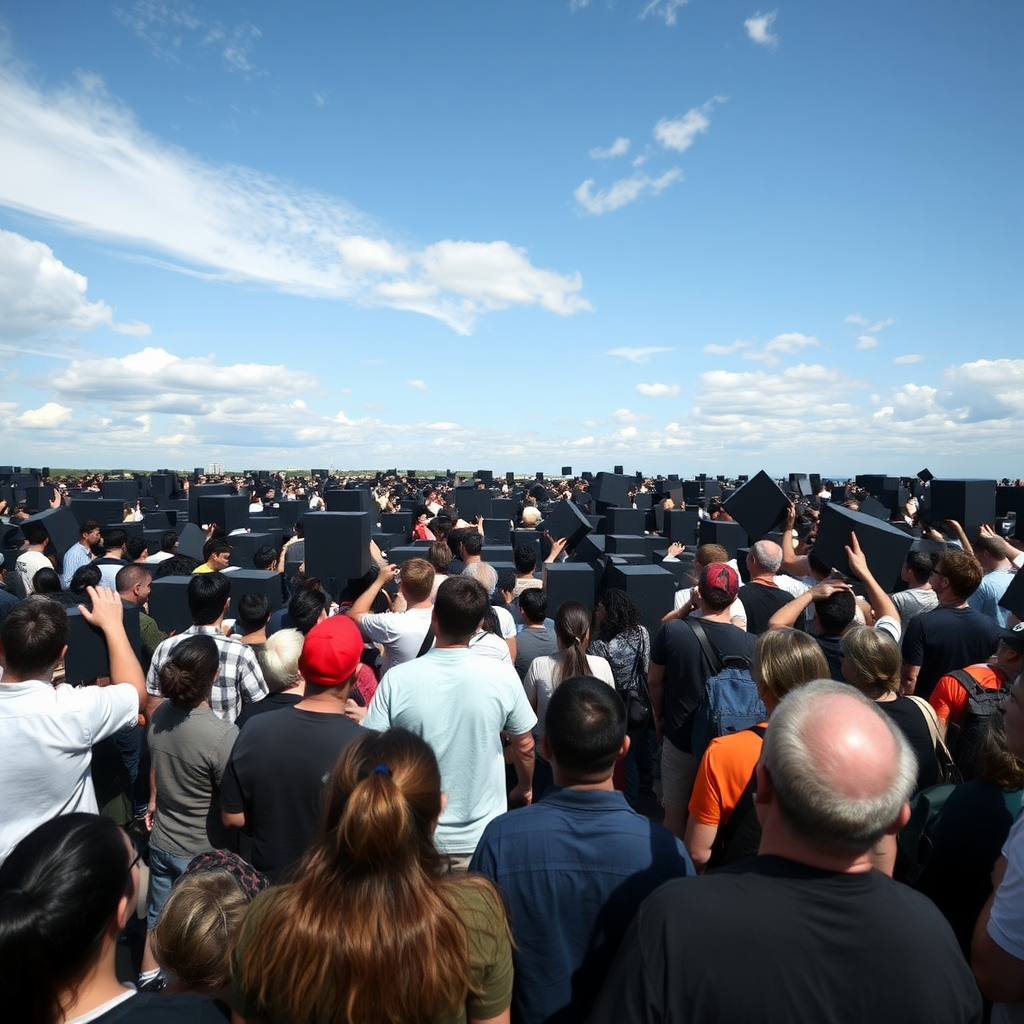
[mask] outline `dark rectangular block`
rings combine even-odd
[[[645,516],[645,511],[628,507],[615,507],[608,510],[606,514],[606,529],[608,534],[617,534],[621,535],[630,534],[637,536],[644,534]]]
[[[308,504],[305,499],[298,500],[281,500],[274,510],[283,531],[289,531],[295,523],[309,511]]]
[[[638,606],[641,620],[652,635],[659,629],[661,619],[673,606],[676,584],[674,574],[659,565],[621,565],[612,563],[606,572],[605,579],[608,585],[624,590]]]
[[[761,539],[785,520],[789,507],[789,501],[775,482],[762,470],[736,491],[724,504],[725,509],[754,541]]]
[[[534,551],[538,568],[542,564],[544,556],[542,542],[543,535],[539,531],[533,530],[513,530],[510,535],[510,544],[513,550],[520,546],[530,546]]]
[[[133,480],[104,480],[101,484],[101,491],[104,499],[116,499],[124,503],[134,504],[140,496],[140,490],[138,482]]]
[[[148,605],[150,614],[163,632],[181,632],[192,625],[192,617],[188,607],[188,587],[191,576],[166,576],[152,581]]]
[[[190,522],[182,524],[180,522],[176,529],[179,535],[179,541],[177,549],[177,553],[186,555],[203,562],[202,552],[206,539],[206,532],[197,525]]]
[[[1018,572],[1011,580],[1009,585],[998,603],[1002,607],[1008,610],[1020,620],[1024,622],[1024,572]]]
[[[544,566],[544,585],[548,595],[548,615],[553,619],[559,606],[567,600],[579,601],[593,611],[595,592],[595,569],[587,563],[564,562],[560,563],[549,563]]]
[[[232,546],[230,565],[246,570],[254,570],[253,557],[258,548],[265,546],[278,547],[275,536],[268,532],[251,532],[233,535],[227,539]]]
[[[404,535],[408,540],[411,536],[413,523],[413,515],[408,512],[386,512],[381,514],[380,523],[382,532]]]
[[[400,544],[392,546],[388,552],[388,558],[390,563],[398,565],[411,558],[425,558],[428,551],[429,543],[416,542],[412,544]]]
[[[632,497],[633,505],[638,509],[642,511],[647,511],[652,507],[653,503],[654,495],[648,491],[643,493],[637,493]]]
[[[696,511],[681,509],[671,509],[664,512],[664,524],[661,532],[667,540],[681,543],[685,545],[693,545],[696,541],[700,519]]]
[[[748,545],[749,541],[748,535],[745,529],[737,523],[713,520],[701,520],[699,526],[699,533],[698,538],[699,544],[714,543],[723,546],[728,552],[731,558],[735,558],[739,549]]]
[[[493,471],[489,470],[481,469],[474,474],[474,480],[479,480],[488,488],[493,485]]]
[[[371,563],[369,546],[372,524],[369,512],[315,512],[304,518],[306,566],[307,573],[319,577],[333,597],[343,588],[347,580],[360,577],[369,570]]]
[[[332,512],[371,512],[371,494],[368,489],[360,488],[351,489],[334,489],[325,491],[324,495],[327,511]]]
[[[196,525],[209,521],[200,519],[199,501],[203,496],[230,495],[234,493],[231,485],[226,483],[206,484],[199,485],[193,482],[189,488],[187,495],[188,507],[188,520]]]
[[[613,473],[617,475],[623,475],[623,466],[619,465],[613,466]]]
[[[844,547],[849,544],[851,531],[855,533],[867,560],[869,569],[880,585],[889,593],[899,587],[901,569],[914,540],[904,532],[866,514],[830,504],[822,508],[817,536],[813,549],[815,556],[828,566],[849,576],[849,565]]]
[[[493,564],[498,562],[512,564],[514,559],[513,550],[510,544],[491,543],[485,538],[481,552],[481,557],[483,561]]]
[[[237,569],[224,574],[231,584],[230,603],[225,618],[237,618],[237,603],[240,597],[247,593],[262,593],[268,600],[272,612],[282,607],[283,600],[282,593],[281,576],[278,572],[247,569]]]
[[[148,550],[151,555],[161,551],[160,544],[162,536],[165,531],[162,529],[150,529],[144,528],[143,536],[146,541]]]
[[[469,522],[475,522],[477,517],[490,518],[493,497],[490,491],[469,486],[459,486],[454,489],[454,500],[459,516]]]
[[[509,520],[504,518],[486,518],[483,520],[485,543],[489,542],[494,544],[509,545],[510,541],[511,526]]]
[[[173,528],[177,518],[177,513],[172,510],[161,510],[163,509],[145,513],[142,522],[145,528],[151,530],[164,530]]]
[[[51,542],[61,557],[79,541],[79,525],[71,511],[65,505],[54,509],[47,509],[30,516],[27,521],[35,523],[41,523],[45,526]]]
[[[40,511],[47,509],[54,494],[54,488],[50,486],[42,486],[32,485],[25,487],[25,500],[29,509]]]
[[[150,478],[150,492],[154,497],[161,498],[168,498],[177,491],[177,481],[176,477],[170,474],[155,473]]]
[[[572,475],[572,466],[563,466],[561,469],[561,476],[568,477]]]
[[[605,555],[606,537],[603,533],[590,533],[581,539],[573,555],[573,561],[594,564]]]
[[[621,470],[611,474],[603,472],[597,474],[590,489],[595,500],[616,506],[626,506],[630,504],[628,494],[630,488],[634,486],[633,478],[622,475]]]
[[[78,607],[67,608],[69,624],[68,649],[65,658],[65,681],[69,684],[77,684],[110,676],[109,652],[103,632],[87,622]],[[137,658],[141,658],[141,644],[138,606],[125,604],[123,620],[126,633]],[[122,679],[113,679],[114,683],[126,681]]]
[[[227,533],[237,529],[247,529],[249,524],[248,499],[234,494],[224,494],[220,495],[202,495],[198,502],[199,524],[204,525],[215,525],[221,530]]]
[[[388,533],[375,529],[371,531],[371,539],[376,543],[382,554],[390,563],[394,561],[390,556],[390,551],[394,548],[405,545],[408,539],[407,535],[403,533]],[[285,567],[288,568],[287,561]]]
[[[684,552],[677,556],[675,560],[670,561],[666,560],[667,550],[658,550],[655,555],[654,564],[659,565],[667,571],[671,572],[675,580],[677,590],[687,588],[693,585],[692,574],[695,562],[695,556],[693,552]]]
[[[566,551],[572,551],[584,536],[591,532],[591,525],[587,518],[573,502],[564,500],[556,503],[550,512],[545,515],[544,524],[545,529],[553,539],[567,539]]]
[[[992,524],[996,517],[996,493],[995,480],[977,479],[947,480],[933,479],[930,484],[931,500],[927,515],[928,521],[954,520],[960,523],[968,533],[983,524]]]
[[[649,552],[645,537],[631,534],[616,534],[608,533],[605,538],[605,551],[609,554],[638,554],[646,557]]]
[[[124,516],[124,503],[116,499],[72,497],[70,503],[70,509],[78,523],[81,523],[90,518],[98,522],[103,526],[112,525],[120,525]]]
[[[511,498],[493,498],[491,504],[491,517],[496,519],[500,518],[504,519],[513,520],[516,514],[518,502]]]

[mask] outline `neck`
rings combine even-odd
[[[759,855],[775,855],[813,868],[838,873],[855,874],[869,872],[873,866],[870,850],[860,854],[837,853],[813,846],[793,835],[781,821],[762,821],[762,836],[758,851]]]
[[[776,586],[775,578],[775,574],[765,570],[751,574],[750,582],[770,586]]]
[[[88,968],[85,974],[71,990],[62,994],[70,999],[64,1005],[64,1014],[61,1020],[70,1020],[94,1010],[128,990],[117,978],[115,964],[116,936],[107,935],[104,940],[99,959]]]
[[[344,714],[346,702],[351,692],[351,685],[328,687],[322,687],[307,683],[305,685],[305,697],[295,706],[300,709],[317,713],[334,714]]]
[[[702,603],[701,608],[701,616],[703,620],[710,621],[727,623],[731,622],[730,610],[728,607],[719,611],[713,611],[709,609]]]

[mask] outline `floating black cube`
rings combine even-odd
[[[227,539],[232,546],[230,564],[243,570],[255,570],[254,555],[258,549],[265,546],[276,547],[275,536],[267,532],[251,532],[233,535]]]
[[[549,563],[544,566],[544,586],[548,595],[548,613],[553,619],[559,606],[566,601],[578,601],[593,611],[595,591],[595,569],[587,563],[563,562],[561,563]]]
[[[206,541],[206,533],[196,524],[190,522],[179,525],[176,529],[179,535],[177,553],[185,555],[203,562],[203,548]]]
[[[618,472],[610,474],[602,472],[597,474],[590,489],[595,500],[611,506],[629,506],[629,490],[635,485],[632,478],[622,475],[621,467],[617,467]]]
[[[868,515],[829,503],[822,510],[813,553],[824,564],[849,576],[849,565],[845,549],[850,543],[850,532],[855,533],[866,558],[871,573],[884,590],[891,592],[898,588],[902,566],[914,539],[902,531]]]
[[[485,539],[481,551],[481,557],[483,561],[492,564],[496,564],[500,563],[512,565],[514,559],[513,550],[510,544],[492,543]]]
[[[474,474],[474,478],[479,480],[487,487],[493,486],[493,471],[481,469]]]
[[[239,569],[224,573],[230,584],[230,605],[225,617],[230,618],[237,618],[237,609],[238,601],[245,593],[256,593],[264,595],[268,600],[272,613],[283,606],[281,575],[274,571],[265,571],[249,569]]]
[[[383,532],[403,535],[407,540],[411,537],[413,522],[412,514],[408,512],[386,512],[381,514],[380,525]]]
[[[995,481],[982,479],[940,480],[934,478],[930,485],[931,498],[928,513],[929,521],[956,520],[968,531],[984,524],[992,524],[996,518]]]
[[[65,680],[68,684],[77,684],[110,676],[109,652],[103,632],[86,621],[78,607],[67,608],[69,624],[68,647],[64,662]],[[139,607],[123,603],[123,620],[125,631],[136,657],[141,659],[141,649]],[[113,683],[127,682],[123,679],[111,679]]]
[[[362,488],[353,488],[351,489],[335,489],[325,491],[324,496],[327,512],[371,512],[371,494],[369,490]]]
[[[643,510],[626,507],[612,507],[606,511],[606,529],[609,534],[631,534],[640,537],[644,532],[645,514]]]
[[[775,482],[762,470],[732,494],[723,507],[754,541],[761,539],[784,521],[789,509],[789,501]]]
[[[232,486],[226,483],[206,484],[201,485],[193,483],[190,487],[187,494],[188,508],[188,520],[196,525],[209,521],[200,518],[199,502],[202,497],[221,495],[230,495],[234,494]]]
[[[748,545],[749,539],[746,530],[737,523],[727,521],[709,520],[701,520],[699,526],[698,542],[702,545],[710,543],[717,544],[725,548],[731,558],[735,558],[740,548]]]
[[[365,512],[318,512],[306,516],[304,520],[305,534],[306,572],[320,579],[334,597],[349,579],[359,578],[369,570],[371,563],[369,544],[372,525],[370,513]]]
[[[542,540],[542,535],[539,531],[531,530],[513,530],[510,535],[509,542],[513,550],[520,546],[529,546],[534,552],[538,568],[543,561]]]
[[[664,615],[673,608],[676,583],[674,574],[658,565],[624,565],[611,563],[604,576],[606,585],[624,590],[635,602],[640,612],[641,621],[652,635],[656,632]]]
[[[429,543],[417,542],[411,544],[403,544],[393,545],[388,551],[388,561],[392,564],[400,565],[405,561],[411,558],[426,558],[428,553]]]
[[[240,529],[247,529],[249,525],[249,502],[247,498],[232,494],[224,495],[202,495],[198,501],[199,523],[209,525],[215,524],[219,529],[227,533]]]
[[[150,530],[165,530],[173,528],[177,518],[177,513],[172,510],[157,510],[144,514],[142,522],[145,529]]]
[[[861,502],[859,511],[873,518],[885,521],[889,520],[890,510],[877,499],[873,497],[869,497]]]
[[[104,480],[101,485],[102,494],[103,498],[116,499],[127,504],[134,504],[140,496],[140,488],[138,482],[133,480]]]
[[[518,502],[511,498],[493,498],[491,504],[490,517],[496,519],[503,519],[510,520],[514,519],[516,513]]]
[[[572,557],[574,562],[586,562],[592,565],[605,556],[606,536],[602,533],[590,533],[582,538],[576,548]]]
[[[645,537],[632,534],[616,534],[610,533],[605,536],[605,552],[609,554],[630,555],[640,555],[647,559],[650,550]],[[655,539],[655,543],[664,543],[659,539]]]
[[[572,501],[561,500],[545,515],[544,524],[545,529],[553,539],[567,539],[566,550],[571,552],[585,535],[591,532],[591,524],[576,505]]]
[[[89,498],[84,497],[71,497],[70,509],[77,522],[81,523],[89,519],[99,522],[102,526],[115,525],[120,525],[124,517],[124,504],[117,499]]]
[[[661,532],[667,540],[692,546],[696,541],[700,519],[696,511],[681,509],[671,509],[663,512],[663,525]]]
[[[509,520],[504,518],[485,518],[483,521],[485,542],[501,545],[509,546],[511,529]]]
[[[469,522],[475,522],[477,517],[492,518],[491,512],[493,497],[490,491],[470,486],[460,486],[455,488],[454,499],[459,516]]]

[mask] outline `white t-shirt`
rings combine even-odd
[[[544,735],[544,722],[548,703],[558,685],[555,679],[559,664],[565,653],[561,651],[556,654],[537,657],[532,661],[522,684],[530,703],[535,707],[538,718],[538,724],[534,730],[537,737]],[[609,662],[603,657],[587,654],[587,661],[590,674],[614,688],[614,676]]]
[[[34,594],[34,576],[40,569],[53,567],[49,559],[41,551],[27,550],[18,556],[15,566],[14,587],[19,597],[26,597]]]
[[[430,625],[432,608],[425,608],[396,612],[369,613],[362,616],[359,625],[364,637],[383,646],[383,672],[395,666],[414,659],[418,654]]]
[[[741,601],[738,597],[730,606],[728,610],[730,619],[738,618],[743,620],[745,630],[746,616],[746,611]],[[678,610],[684,606],[689,600],[695,588],[685,588],[676,592],[674,599],[674,609]],[[701,612],[698,608],[690,613],[694,617],[701,617]]]
[[[1019,817],[1012,827],[1001,851],[1007,860],[1007,868],[1003,879],[996,892],[987,928],[988,936],[1005,952],[1020,960],[1024,960],[1024,817]],[[1024,1003],[1001,1003],[993,1005],[991,1024],[1020,1024],[1024,1019]]]
[[[23,837],[40,824],[60,814],[75,812],[99,813],[90,772],[93,745],[137,721],[140,706],[136,690],[131,684],[74,687],[35,680],[0,684],[0,777],[3,795],[0,801],[0,863]]]

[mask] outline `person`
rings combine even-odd
[[[993,620],[999,626],[1005,628],[1008,624],[1010,611],[998,604],[1018,571],[1007,555],[1005,541],[1001,537],[981,535],[972,545],[972,549],[983,570],[984,574],[979,586],[968,599],[969,607]]]
[[[193,574],[203,574],[223,571],[229,566],[232,549],[231,543],[222,537],[212,537],[205,542],[202,550],[203,562],[193,570]]]
[[[900,618],[901,628],[905,633],[911,620],[917,615],[937,607],[939,599],[931,586],[930,579],[934,569],[935,557],[931,552],[912,550],[907,553],[899,578],[906,584],[906,589],[890,594],[891,598]]]
[[[307,1024],[315,1021],[508,1022],[512,987],[511,945],[502,900],[490,882],[478,876],[444,874],[444,863],[432,838],[442,807],[442,775],[432,749],[423,739],[402,728],[379,733],[366,732],[344,751],[327,784],[323,811],[316,839],[290,883],[269,889],[257,896],[243,922],[235,953],[234,986],[242,1015]]]
[[[294,704],[248,718],[234,747],[221,792],[221,805],[224,825],[247,829],[252,837],[252,864],[276,881],[283,879],[302,857],[314,835],[322,801],[323,784],[340,753],[361,734],[358,725],[346,717],[346,705],[359,670],[363,646],[357,625],[345,616],[333,616],[315,625],[304,638],[297,630],[282,630],[272,636],[267,645],[282,658],[282,676],[291,676],[291,666],[285,662],[288,651],[300,646],[294,673],[303,683],[303,696]]]
[[[126,531],[118,526],[107,530],[103,533],[102,542],[104,551],[103,555],[94,559],[93,564],[101,569],[101,586],[115,590],[115,581],[118,571],[130,562],[125,553],[128,537]]]
[[[662,882],[694,873],[681,842],[660,825],[630,809],[612,782],[613,767],[629,748],[625,707],[617,694],[602,681],[587,676],[568,679],[556,689],[547,707],[543,744],[546,757],[553,767],[555,785],[538,804],[498,816],[486,828],[469,867],[490,879],[502,890],[515,939],[512,1021],[582,1021],[615,954],[619,942],[640,902]]]
[[[13,583],[16,595],[23,599],[34,594],[34,577],[39,570],[45,568],[53,568],[53,564],[44,552],[49,542],[49,535],[44,524],[37,522],[27,521],[21,524],[21,530],[24,537],[21,554],[16,558]]]
[[[73,812],[43,822],[22,839],[0,867],[0,989],[5,1019],[30,1024],[71,1024],[77,1020],[97,1024],[223,1024],[224,1018],[213,1002],[192,994],[171,995],[137,991],[119,981],[115,963],[119,936],[136,909],[140,883],[139,858],[123,830],[111,820],[92,813]]]
[[[691,616],[700,617],[702,613],[698,595],[698,584],[701,573],[707,565],[714,563],[728,564],[734,571],[739,572],[735,559],[730,560],[728,551],[719,544],[707,543],[697,547],[689,577],[691,586],[681,588],[674,594],[673,609],[663,616],[661,623],[664,624],[674,619],[684,619]],[[742,603],[737,596],[729,609],[729,622],[741,629],[746,630],[745,612]],[[665,560],[670,562],[679,561],[679,556],[684,550],[684,544],[675,542],[669,545]]]
[[[279,630],[262,645],[263,649],[259,657],[261,667],[268,690],[268,696],[259,702],[244,704],[237,721],[240,730],[255,716],[282,708],[297,705],[304,697],[304,684],[298,665],[304,642],[303,634],[295,628]],[[254,597],[258,595],[244,595]]]
[[[144,670],[148,669],[156,649],[167,636],[145,609],[150,594],[152,581],[152,570],[143,564],[130,563],[119,570],[115,578],[115,591],[126,605],[133,605],[139,608],[140,651]]]
[[[64,553],[61,574],[61,584],[64,589],[69,589],[71,580],[76,570],[82,566],[87,565],[93,560],[93,546],[99,544],[101,537],[101,525],[93,519],[86,519],[79,525],[79,538],[77,543]]]
[[[555,654],[558,648],[553,626],[548,624],[547,616],[548,600],[546,591],[541,588],[527,588],[518,599],[518,605],[523,624],[516,636],[516,647],[515,668],[521,679],[525,678],[527,671],[535,658]]]
[[[144,675],[123,627],[121,601],[113,591],[98,587],[87,588],[88,605],[80,606],[82,617],[102,631],[108,650],[111,684],[79,687],[52,684],[54,670],[66,653],[69,628],[66,610],[59,604],[42,597],[23,601],[0,622],[0,774],[3,781],[3,798],[0,802],[0,862],[17,842],[39,824],[56,815],[80,810],[95,813],[99,810],[90,772],[94,745],[136,723],[145,697]]]
[[[435,646],[422,657],[398,666],[386,673],[366,710],[349,701],[347,714],[362,718],[363,726],[381,731],[397,725],[415,731],[431,744],[440,765],[447,802],[441,815],[435,838],[439,849],[450,857],[455,867],[466,867],[486,824],[509,806],[530,804],[533,792],[534,744],[532,732],[537,720],[512,665],[474,652],[469,645],[489,605],[487,594],[480,582],[461,575],[447,579],[439,588],[432,616]],[[518,782],[507,796],[501,733],[507,734]]]
[[[152,952],[152,932],[171,887],[195,854],[227,845],[228,835],[222,823],[217,795],[239,730],[234,724],[216,717],[210,706],[210,695],[219,667],[219,652],[212,637],[200,634],[184,638],[161,667],[159,677],[162,695],[167,699],[156,708],[147,731],[151,762],[151,784],[146,823],[150,826],[148,933],[140,977],[144,982],[155,976],[159,968]]]
[[[743,607],[743,614],[747,631],[756,636],[767,631],[770,616],[782,606],[790,602],[795,595],[780,584],[778,574],[782,564],[782,548],[771,540],[760,540],[751,546],[746,558],[748,581],[739,588],[738,599]],[[802,593],[803,585],[794,581]]]
[[[848,685],[819,679],[789,693],[774,712],[758,762],[755,804],[762,829],[759,855],[702,877],[669,881],[644,901],[635,917],[588,1018],[592,1024],[714,1020],[722,1024],[747,1024],[751,1021],[828,1021],[833,1023],[910,1020],[962,1024],[981,1021],[981,998],[949,926],[929,899],[872,869],[871,850],[884,835],[897,831],[907,820],[917,764],[903,736],[874,705]],[[882,948],[899,950],[899,956],[879,955]]]
[[[828,676],[828,663],[814,639],[793,627],[763,632],[758,638],[751,669],[758,693],[766,709],[766,720],[756,727],[712,739],[700,763],[690,801],[684,842],[698,872],[755,853],[760,834],[753,812],[754,772],[761,750],[763,737],[772,713],[789,691],[812,680]]]
[[[705,683],[714,674],[692,627],[684,618],[673,618],[663,623],[653,639],[648,680],[653,717],[658,738],[663,739],[661,768],[665,825],[681,839],[684,835],[688,805],[697,769],[692,747],[694,717],[704,695]],[[695,592],[701,623],[713,648],[721,661],[732,658],[752,659],[757,639],[733,623],[731,609],[739,590],[739,577],[735,570],[723,563],[713,561],[701,570]]]
[[[160,539],[160,550],[155,553],[148,555],[147,562],[152,563],[157,563],[172,558],[175,554],[179,541],[179,536],[176,530],[166,530],[162,532]]]

